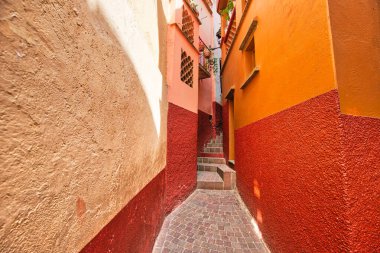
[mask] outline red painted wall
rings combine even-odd
[[[333,91],[325,94],[236,130],[236,151],[235,167],[237,174],[237,185],[241,195],[249,209],[256,218],[266,241],[274,252],[348,252],[348,222],[345,215],[344,181],[343,177],[344,173],[340,156],[341,148],[339,112],[339,104],[337,92]]]
[[[222,128],[223,132],[223,147],[224,157],[226,161],[228,161],[229,153],[229,113],[228,102],[226,102],[223,104],[222,111],[222,116],[223,124]]]
[[[344,143],[344,164],[346,168],[347,186],[348,199],[350,208],[346,216],[350,219],[351,228],[350,231],[350,246],[351,252],[380,252],[380,119],[342,115]]]
[[[81,252],[84,253],[110,252],[114,253],[125,252],[131,252],[142,253],[151,252],[157,235],[161,227],[165,214],[169,212],[186,198],[196,188],[197,154],[197,126],[198,116],[194,113],[173,104],[169,103],[168,114],[168,131],[167,168],[158,175],[141,191],[97,234],[95,238],[84,247]]]
[[[219,134],[223,132],[222,126],[223,120],[223,110],[222,106],[218,103],[217,102],[213,102],[213,111],[214,115],[213,119],[213,123],[216,129],[216,134]]]
[[[169,212],[183,200],[195,189],[196,185],[197,161],[197,130],[198,118],[197,114],[180,107],[169,102],[168,115],[167,142],[167,161],[166,178],[165,207],[165,211]]]
[[[208,114],[202,111],[198,110],[198,138],[197,143],[198,157],[203,151],[203,149],[204,145],[208,143],[215,135],[214,129],[213,127],[211,115]]]
[[[165,170],[159,174],[141,191],[101,230],[95,238],[82,249],[81,253],[101,253],[106,252],[119,253],[131,252],[142,253],[151,252],[157,235],[158,235],[164,216],[163,207],[165,174]]]

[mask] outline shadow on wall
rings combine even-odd
[[[0,46],[2,50],[0,58],[0,98],[1,124],[0,138],[1,168],[0,205],[7,208],[1,211],[0,248],[13,252],[77,252],[88,242],[134,197],[164,168],[166,159],[166,116],[167,112],[165,55],[166,25],[161,4],[158,0],[157,38],[160,44],[155,47],[133,47],[133,41],[120,41],[120,27],[109,23],[109,14],[101,8],[89,8],[84,0],[52,2],[34,0],[26,7],[22,1],[0,3]],[[155,224],[146,224],[154,230],[159,229],[161,215],[142,208],[141,216],[136,218],[135,223],[144,222],[151,215],[159,217]],[[157,47],[160,51],[156,57],[157,62],[151,59],[144,67],[136,63],[136,54],[141,53],[141,57],[148,57]],[[164,192],[153,192],[151,198],[159,200],[158,196]],[[148,39],[142,35],[140,45],[152,45],[143,42]],[[139,20],[132,27],[139,33]],[[150,68],[152,66],[153,78],[148,79]],[[122,8],[115,16],[125,15]],[[131,56],[131,49],[138,52]],[[125,9],[129,3],[122,3]],[[154,94],[158,90],[162,93]]]

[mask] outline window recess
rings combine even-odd
[[[260,69],[256,64],[256,55],[255,38],[254,33],[257,27],[257,18],[254,18],[251,23],[249,28],[241,43],[239,48],[242,52],[242,58],[244,62],[243,66],[243,70],[246,77],[246,79],[240,88],[243,89],[250,83],[251,83],[252,79],[259,73]]]

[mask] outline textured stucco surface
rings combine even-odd
[[[159,0],[155,6],[149,1],[115,1],[107,5],[92,1],[91,8],[86,1],[0,1],[0,165],[1,169],[0,202],[0,247],[2,252],[78,252],[88,242],[153,178],[166,166],[166,103],[164,79],[166,55],[166,26],[163,4]],[[140,6],[146,6],[143,13]],[[125,15],[132,12],[137,15]]]
[[[205,79],[199,80],[198,97],[198,110],[200,110],[206,113],[211,114],[213,113],[212,108],[212,104],[214,100],[215,102],[215,96],[213,88],[213,85],[215,85],[214,79],[212,78],[209,78]]]
[[[350,248],[351,252],[380,252],[380,119],[347,115],[342,115],[341,118],[343,126],[343,145],[344,165],[346,169],[346,187],[349,209],[346,215],[350,221]]]
[[[250,210],[257,220],[266,242],[273,252],[348,252],[349,245],[348,221],[346,217],[347,207],[345,192],[344,167],[340,156],[341,148],[341,136],[339,114],[339,103],[337,92],[333,91],[317,97],[291,108],[244,127],[236,130],[236,154],[235,167],[237,175],[237,185],[242,197]]]
[[[198,134],[197,143],[197,151],[199,155],[203,150],[204,145],[208,143],[215,135],[212,124],[211,115],[199,110],[198,111],[198,131],[197,136]]]
[[[196,188],[197,158],[197,138],[198,116],[197,114],[169,102],[168,113],[168,126],[167,130],[168,134],[167,145],[167,160],[165,192],[165,211],[169,212],[189,195]]]
[[[168,26],[167,39],[167,71],[168,93],[168,101],[171,103],[186,109],[196,114],[198,110],[198,75],[197,67],[199,63],[199,53],[196,46],[199,45],[199,25],[197,18],[188,5],[180,1],[171,1],[171,6],[172,10],[170,22]],[[182,49],[193,61],[193,87],[189,86],[181,80],[181,57]],[[194,32],[193,43],[192,45],[182,32],[177,24],[182,24],[182,6],[189,12],[193,22]]]
[[[332,91],[242,128],[236,129],[236,153],[235,168],[237,172],[237,186],[244,200],[257,220],[265,238],[271,249],[276,252],[375,252],[379,251],[380,204],[379,200],[380,184],[379,168],[380,160],[380,120],[372,118],[358,117],[340,114],[338,91]]]
[[[283,0],[255,0],[250,2],[247,12],[239,31],[235,36],[235,42],[228,53],[230,58],[226,59],[225,43],[222,44],[225,65],[222,74],[223,96],[224,98],[231,87],[235,85],[235,126],[239,128],[295,105],[336,88],[333,64],[333,57],[329,25],[327,1]],[[256,66],[260,68],[259,74],[252,79],[245,89],[239,89],[248,78],[252,70],[247,61],[249,56],[239,49],[242,42],[247,33],[254,17],[258,20],[257,28],[254,33],[255,41],[255,58]],[[240,20],[241,8],[237,7],[239,9],[237,13],[238,23]],[[344,5],[349,5],[344,1],[340,1]]]
[[[331,23],[331,32],[334,51],[335,68],[336,72],[337,86],[339,90],[340,102],[342,113],[353,115],[375,117],[380,119],[380,14],[380,1],[376,0],[360,0],[352,1],[328,0],[329,6],[329,15]]]
[[[118,253],[132,252],[137,253],[144,253],[151,252],[157,235],[158,235],[164,217],[163,212],[165,173],[165,169],[160,173],[126,205],[100,232],[81,252],[84,253],[107,252]]]

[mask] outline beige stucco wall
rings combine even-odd
[[[167,105],[165,75],[166,71],[166,15],[169,0],[109,1],[104,0],[92,1],[71,0],[59,1],[30,0],[26,1],[0,1],[0,169],[0,252],[77,252],[89,241],[154,177],[166,166],[166,123]]]

